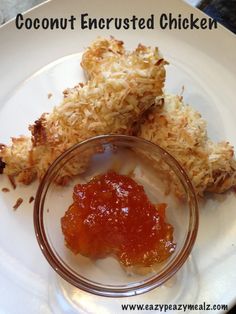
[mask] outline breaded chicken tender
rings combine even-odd
[[[16,177],[18,181],[28,184],[36,178],[42,178],[51,163],[63,152],[74,144],[94,136],[104,134],[132,134],[135,124],[146,110],[155,103],[155,98],[161,95],[165,79],[165,71],[164,67],[166,63],[159,53],[157,48],[152,48],[139,45],[135,51],[128,52],[123,48],[123,42],[112,39],[97,39],[84,53],[81,64],[87,74],[89,80],[85,83],[80,83],[75,87],[64,92],[64,99],[62,103],[53,109],[51,113],[45,113],[30,127],[31,137],[25,137],[13,138],[11,146],[0,147],[1,168],[5,174]],[[58,179],[58,183],[65,184],[68,179],[84,169],[86,160],[68,166],[62,177]]]
[[[198,195],[201,196],[207,191],[217,193],[221,193],[236,185],[236,161],[234,158],[234,151],[232,146],[227,142],[214,143],[208,138],[206,128],[206,123],[198,112],[190,106],[185,104],[180,96],[165,95],[164,100],[159,98],[159,102],[163,102],[162,106],[155,107],[147,116],[140,129],[139,136],[154,143],[159,145],[175,157],[186,171],[189,176]],[[176,183],[176,187],[177,194],[182,192],[178,190],[178,184]]]

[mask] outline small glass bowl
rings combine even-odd
[[[75,145],[62,154],[49,168],[39,186],[36,196],[34,210],[34,224],[36,236],[40,247],[46,259],[56,272],[68,282],[78,288],[97,295],[112,297],[127,297],[147,292],[161,285],[173,276],[180,268],[189,256],[196,238],[198,227],[198,208],[197,199],[190,181],[184,170],[174,158],[160,147],[152,143],[136,137],[117,135],[105,135],[95,137]],[[129,175],[137,182],[143,185],[148,196],[152,203],[167,203],[166,220],[174,226],[174,240],[177,245],[175,251],[165,262],[155,265],[151,268],[136,269],[130,268],[124,269],[115,258],[109,257],[95,261],[80,255],[75,255],[66,247],[61,229],[61,219],[72,202],[73,188],[75,184],[88,182],[96,175],[104,173],[109,170],[113,170],[121,174]],[[68,169],[77,175],[68,181]]]

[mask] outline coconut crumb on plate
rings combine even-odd
[[[29,199],[29,203],[32,203],[34,201],[34,197],[32,195]]]
[[[5,193],[10,191],[8,188],[4,187],[3,189],[2,187],[2,192],[4,192]]]
[[[23,203],[23,199],[20,197],[19,197],[16,202],[14,206],[13,207],[14,210],[17,210],[19,206]]]

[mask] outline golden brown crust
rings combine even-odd
[[[160,106],[153,109],[145,118],[145,120],[140,129],[139,136],[151,141],[159,145],[165,149],[177,159],[188,174],[193,184],[198,195],[202,196],[206,192],[222,193],[236,184],[236,162],[234,158],[234,151],[232,146],[227,142],[215,143],[208,139],[206,128],[206,124],[199,113],[191,107],[183,103],[182,97],[177,96],[165,95],[165,102],[164,106]],[[176,191],[180,188],[176,182]]]
[[[92,44],[83,55],[81,63],[81,65],[86,72],[87,75],[89,79],[90,79],[97,75],[101,72],[101,64],[105,63],[109,63],[111,59],[115,56],[119,56],[124,55],[125,51],[124,47],[124,43],[122,41],[118,40],[111,36],[109,40],[101,38],[100,38],[93,43]]]
[[[133,134],[133,130],[143,113],[155,102],[155,98],[161,95],[165,79],[165,63],[159,54],[158,49],[142,46],[131,52],[125,51],[122,41],[112,39],[97,39],[85,52],[82,59],[82,65],[90,80],[85,83],[81,83],[70,89],[65,90],[63,102],[49,114],[44,114],[29,127],[31,137],[12,138],[12,145],[4,148],[0,155],[5,164],[4,173],[16,177],[18,181],[27,184],[36,178],[42,178],[51,163],[63,152],[74,144],[90,137],[102,134]],[[88,155],[84,159],[71,164],[61,176],[57,178],[57,182],[64,185],[67,181],[79,171],[83,171],[88,160]]]
[[[1,156],[0,159],[0,173],[1,175],[4,171],[5,165],[6,165],[4,161],[3,163]]]
[[[29,130],[31,131],[32,137],[31,136],[33,146],[37,146],[41,144],[45,144],[47,141],[47,136],[45,124],[46,124],[45,115],[42,115],[39,119],[34,122],[34,124],[29,126]]]

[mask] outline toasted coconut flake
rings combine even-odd
[[[4,187],[3,189],[2,187],[2,192],[4,192],[5,193],[10,191],[9,188]]]
[[[16,202],[14,206],[13,207],[14,211],[15,209],[16,211],[23,202],[23,199],[20,197],[19,197]]]
[[[34,201],[34,197],[32,195],[29,199],[29,203],[32,203]]]

